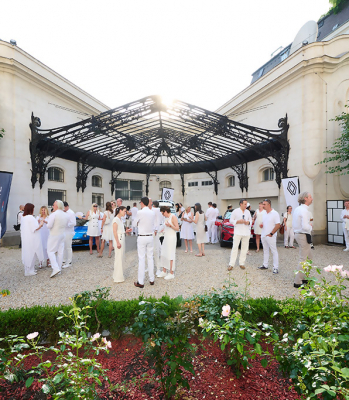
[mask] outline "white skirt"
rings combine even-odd
[[[102,239],[103,240],[109,241],[114,239],[113,232],[113,226],[112,221],[108,224],[104,224],[103,228]]]

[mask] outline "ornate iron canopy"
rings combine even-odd
[[[99,167],[120,172],[132,172],[146,174],[183,174],[199,172],[210,172],[236,166],[262,158],[276,158],[276,164],[283,176],[287,176],[287,163],[289,147],[287,137],[288,126],[287,117],[279,119],[278,130],[268,130],[239,123],[219,114],[176,100],[168,105],[163,103],[160,96],[150,96],[86,119],[77,123],[53,129],[40,129],[41,123],[39,118],[32,115],[30,149],[32,161],[32,180],[33,188],[38,177],[52,159],[56,157],[78,162],[94,167]]]

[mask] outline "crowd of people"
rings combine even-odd
[[[175,279],[177,234],[180,230],[180,238],[184,240],[186,253],[193,253],[193,241],[196,240],[198,251],[196,257],[205,257],[205,244],[218,242],[218,227],[216,223],[219,212],[215,203],[209,202],[205,213],[199,203],[185,208],[181,203],[176,203],[176,214],[172,213],[169,206],[159,206],[159,202],[143,197],[140,202],[140,210],[134,202],[132,208],[123,206],[121,198],[106,203],[106,208],[103,213],[95,202],[85,215],[71,211],[68,203],[56,199],[50,214],[46,206],[41,206],[38,217],[34,218],[34,205],[30,203],[20,207],[17,220],[21,227],[22,260],[25,276],[36,275],[35,265],[39,260],[39,268],[47,266],[52,268],[51,278],[61,273],[63,268],[72,267],[72,240],[77,219],[88,220],[89,252],[93,255],[93,244],[97,249],[97,257],[101,259],[106,243],[109,247],[108,258],[115,250],[113,280],[119,283],[124,282],[125,254],[125,235],[137,235],[138,269],[138,278],[134,285],[143,289],[145,282],[145,273],[147,269],[150,286],[154,284],[156,277],[170,280]],[[277,233],[282,225],[284,230],[284,248],[294,248],[294,239],[299,245],[299,255],[298,272],[295,276],[294,287],[299,287],[307,282],[301,270],[301,263],[310,257],[312,224],[313,218],[309,210],[309,206],[313,200],[310,193],[302,192],[298,199],[300,206],[293,210],[290,205],[282,217],[272,207],[269,198],[259,203],[259,208],[251,216],[250,205],[246,199],[241,199],[235,211],[229,204],[230,222],[234,227],[233,244],[227,269],[232,271],[236,263],[240,244],[239,267],[245,270],[252,227],[256,238],[256,252],[260,252],[260,242],[263,248],[263,262],[258,268],[263,271],[269,269],[269,255],[272,254],[272,273],[279,274],[279,258],[277,246]],[[346,244],[344,251],[349,251],[349,201],[346,201],[341,217]]]

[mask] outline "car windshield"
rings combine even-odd
[[[76,224],[77,228],[79,226],[84,226],[88,221],[83,219],[76,218]]]
[[[224,220],[229,219],[230,219],[230,217],[232,213],[232,211],[227,211],[224,216]]]

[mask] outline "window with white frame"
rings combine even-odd
[[[194,182],[188,182],[188,187],[191,187],[198,186],[198,182],[196,181]]]
[[[171,181],[164,180],[166,181],[161,181],[159,184],[159,189],[161,192],[163,188],[171,188]]]
[[[213,184],[213,181],[202,181],[201,184],[201,186],[208,186]]]
[[[235,176],[229,176],[228,179],[228,185],[226,186],[230,187],[234,187],[235,185]]]
[[[92,193],[92,203],[97,203],[99,207],[104,207],[104,194],[100,193]]]
[[[274,179],[274,169],[272,168],[267,168],[262,171],[262,181],[273,181]]]
[[[142,198],[143,194],[143,182],[141,181],[125,180],[119,180],[119,179],[116,181],[115,198],[120,198],[124,200],[139,200]]]
[[[102,179],[101,177],[97,175],[93,175],[92,178],[92,187],[102,187]]]
[[[64,173],[63,169],[56,167],[49,167],[48,170],[48,179],[49,181],[64,182]]]
[[[49,189],[48,190],[48,207],[52,207],[54,202],[57,200],[66,201],[66,192],[65,190]]]

